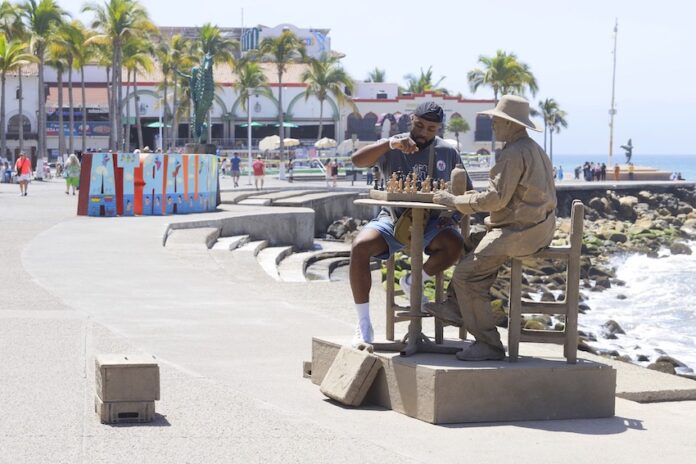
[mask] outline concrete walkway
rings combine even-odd
[[[349,286],[340,282],[276,282],[261,269],[252,254],[161,247],[162,233],[171,217],[95,218],[75,217],[76,197],[64,195],[62,182],[31,183],[28,197],[19,197],[17,185],[0,184],[0,236],[2,240],[0,278],[4,292],[0,313],[0,463],[87,463],[137,461],[158,463],[299,462],[506,462],[563,463],[608,462],[683,462],[696,454],[696,401],[642,404],[618,398],[614,419],[432,426],[380,408],[345,409],[327,401],[314,385],[302,377],[302,361],[309,359],[312,335],[352,334],[354,318]],[[102,426],[93,411],[95,353],[140,351],[156,355],[161,366],[162,400],[156,404],[158,415],[154,424],[135,426]],[[372,295],[376,330],[382,332],[384,291],[375,284]]]

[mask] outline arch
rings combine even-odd
[[[450,120],[454,118],[458,118],[463,119],[463,118],[460,113],[456,112],[454,113],[450,116]]]
[[[159,100],[160,96],[159,93],[155,91],[143,89],[138,89],[137,94],[140,96],[148,95],[153,97]],[[121,102],[121,112],[125,111],[126,106],[131,99],[135,99],[136,93],[131,91],[128,95],[128,97]]]
[[[476,151],[477,156],[478,155],[490,155],[490,151],[484,148],[481,148]]]
[[[331,98],[327,97],[324,102],[328,102],[333,112],[331,119],[338,119],[339,112],[338,107],[335,102]],[[304,99],[305,95],[304,93],[300,93],[294,97],[290,102],[288,106],[287,113],[292,113],[292,109],[296,103],[300,99]]]
[[[21,117],[24,134],[30,133],[32,125],[30,119],[25,115],[21,115],[17,113],[9,118],[7,123],[6,132],[8,134],[19,134],[19,123]]]
[[[231,107],[228,114],[235,118],[237,109],[241,106],[241,95],[238,95]],[[277,109],[279,103],[277,99],[271,93],[267,94],[259,93],[257,97],[263,97],[271,100],[274,104]]]

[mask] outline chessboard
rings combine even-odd
[[[433,203],[434,193],[426,193],[421,191],[408,193],[406,192],[391,192],[379,190],[369,190],[369,198],[382,201],[397,201],[412,202]]]
[[[418,181],[417,176],[412,173],[405,176],[395,173],[388,179],[385,190],[377,189],[377,183],[375,183],[375,188],[369,191],[369,197],[376,200],[385,201],[419,202],[424,203],[433,203],[434,193],[442,190],[447,191],[449,187],[449,183],[442,180],[435,180],[428,176],[422,182]]]

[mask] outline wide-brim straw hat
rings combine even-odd
[[[535,131],[540,132],[544,130],[529,118],[529,102],[524,98],[514,95],[503,95],[494,109],[483,111],[478,113],[497,117],[508,120]]]

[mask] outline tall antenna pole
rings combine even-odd
[[[609,125],[610,131],[609,141],[608,162],[608,166],[612,166],[613,144],[614,117],[616,113],[615,104],[615,89],[616,67],[616,50],[617,46],[618,24],[618,19],[615,20],[614,35],[613,64],[612,84],[611,101],[611,106],[609,111],[610,119]]]

